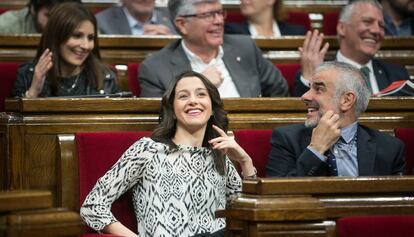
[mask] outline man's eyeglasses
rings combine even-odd
[[[217,16],[221,17],[224,19],[226,18],[227,14],[225,10],[214,10],[216,11],[212,11],[200,13],[195,14],[181,15],[181,17],[187,18],[192,17],[196,17],[205,20],[209,22],[212,22],[215,18]]]

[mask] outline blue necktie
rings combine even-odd
[[[336,161],[336,159],[333,153],[329,150],[326,153],[328,168],[329,168],[330,176],[338,176],[337,166]]]

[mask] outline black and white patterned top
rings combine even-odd
[[[231,161],[226,157],[227,174],[221,177],[215,169],[211,150],[203,147],[194,147],[178,146],[178,149],[171,149],[165,144],[156,142],[149,138],[142,138],[131,146],[105,175],[99,179],[85,200],[80,211],[82,217],[87,224],[94,229],[99,231],[109,224],[117,221],[110,211],[111,204],[128,189],[132,188],[135,213],[137,217],[139,237],[154,236],[190,236],[201,233],[214,232],[225,227],[225,218],[215,218],[215,210],[224,209],[227,198],[241,190],[241,179]]]

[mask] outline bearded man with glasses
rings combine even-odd
[[[141,97],[161,97],[171,80],[184,71],[192,70],[204,74],[219,90],[221,97],[271,97],[288,95],[288,87],[286,81],[279,70],[270,62],[262,57],[262,53],[249,36],[236,35],[224,35],[224,22],[226,15],[219,0],[169,0],[168,7],[172,22],[182,38],[168,45],[158,52],[144,60],[139,69],[139,79],[141,87]]]

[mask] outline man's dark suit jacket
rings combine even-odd
[[[282,36],[293,35],[304,35],[306,34],[306,30],[304,26],[280,21],[277,21],[278,26],[281,34]],[[240,34],[251,35],[247,21],[239,23],[226,23],[225,26],[225,33],[228,34]]]
[[[414,34],[414,16],[411,16],[411,22],[410,20],[411,24],[411,30],[413,36]],[[397,35],[393,35],[392,32],[389,31],[387,27],[385,27],[385,35],[394,36],[399,36]],[[384,18],[385,20],[385,16],[384,14]],[[388,23],[386,22],[385,22],[386,24]]]
[[[377,59],[373,59],[372,62],[374,73],[377,80],[379,91],[385,88],[395,81],[404,80],[409,80],[410,78],[408,73],[406,69],[402,66],[388,63],[381,61]],[[300,79],[301,73],[297,73],[296,76],[294,86],[294,92],[293,96],[297,96],[299,97],[309,90],[309,87],[305,86]],[[397,93],[392,96],[408,96],[408,95]]]
[[[288,96],[288,86],[286,81],[280,71],[269,61],[262,56],[262,53],[250,36],[238,35],[224,35],[224,42],[222,46],[224,52],[223,61],[241,97],[262,97]],[[140,64],[139,71],[139,80],[141,88],[141,97],[161,97],[166,89],[174,78],[185,71],[192,70],[191,65],[181,44],[181,40],[177,40],[169,44],[159,51],[148,57]]]
[[[297,124],[274,128],[271,140],[271,151],[269,155],[267,166],[267,176],[275,176],[279,177],[292,176],[329,176],[329,170],[326,162],[322,161],[307,148],[310,142],[312,132],[312,128],[308,128],[301,124]],[[359,176],[399,175],[403,173],[404,169],[404,146],[403,142],[396,138],[386,134],[362,125],[358,125],[357,132],[357,149],[358,171]]]

